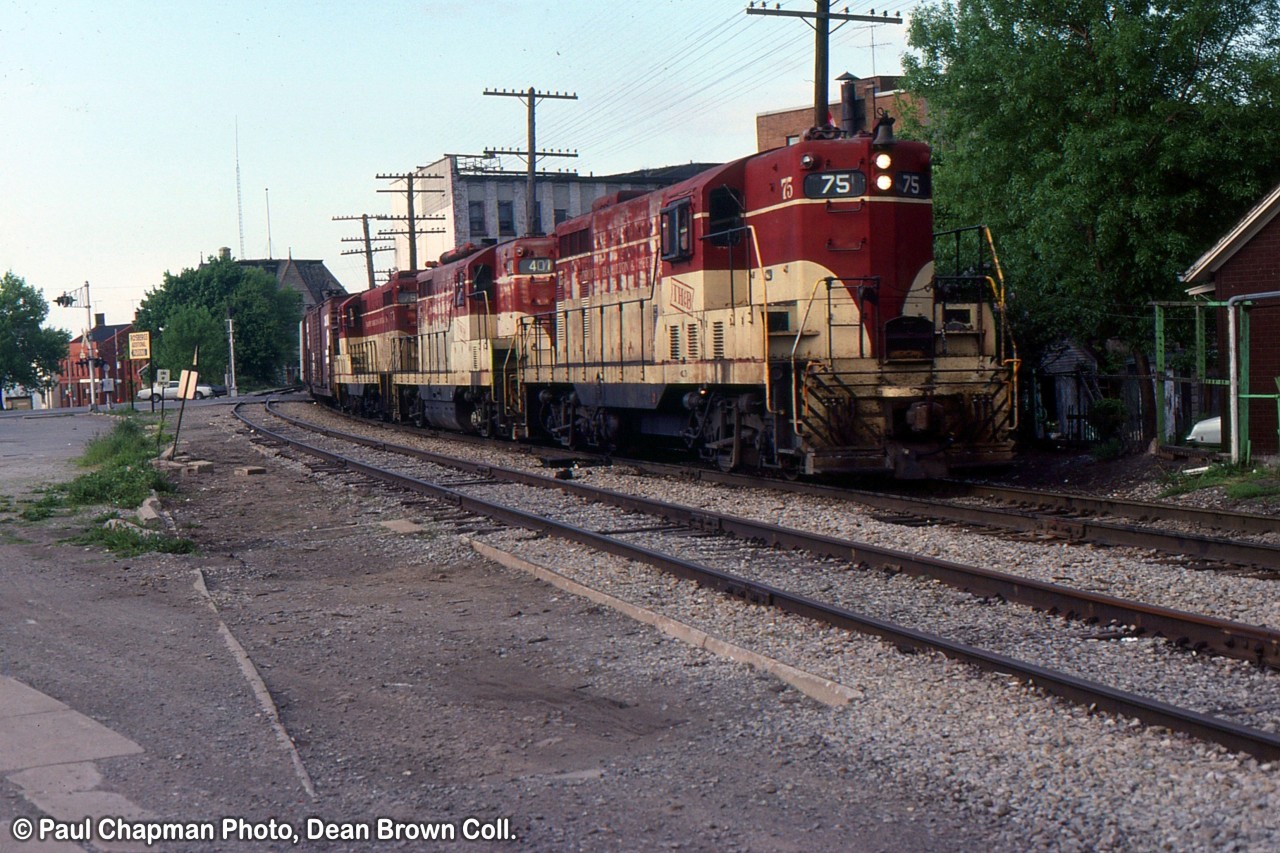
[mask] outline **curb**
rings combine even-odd
[[[777,678],[817,701],[832,707],[840,707],[862,698],[861,691],[768,657],[721,639],[680,621],[583,585],[553,570],[471,538],[468,543],[478,554],[508,568],[521,570],[562,590],[615,610],[636,621],[652,626],[669,636],[733,661],[747,664]]]

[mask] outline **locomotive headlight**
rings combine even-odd
[[[893,179],[891,175],[885,174],[881,174],[876,177],[876,185],[879,190],[883,191],[887,191],[891,189],[893,185]]]
[[[879,152],[874,157],[873,162],[876,168],[880,170],[888,170],[892,164],[892,158],[890,154],[886,152]]]
[[[817,165],[817,158],[811,154],[804,154],[801,159],[800,164],[803,169],[810,170],[814,169]]]

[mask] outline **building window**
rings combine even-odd
[[[469,201],[469,223],[470,233],[472,237],[482,237],[487,235],[487,226],[485,212],[485,201]]]
[[[568,209],[561,207],[554,208],[554,225],[557,226],[568,219]]]
[[[800,135],[787,135],[785,141],[787,146],[796,145],[800,140]]]
[[[544,233],[542,226],[543,219],[541,201],[535,201],[534,208],[534,221],[528,231],[531,234],[540,234]]]
[[[516,232],[515,228],[514,201],[498,201],[498,226],[499,236],[515,236]]]

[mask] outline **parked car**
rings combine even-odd
[[[137,399],[145,401],[150,400],[154,397],[158,399],[173,400],[179,399],[179,381],[173,380],[162,386],[158,383],[140,390],[137,395]],[[194,398],[201,399],[216,396],[213,389],[209,384],[197,383]]]
[[[1186,438],[1187,443],[1192,445],[1211,444],[1218,445],[1222,443],[1221,416],[1198,421],[1191,429]]]

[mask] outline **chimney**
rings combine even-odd
[[[105,326],[105,313],[96,313],[94,316],[94,324],[95,328]]]
[[[231,260],[231,249],[228,247],[221,247],[218,252],[218,256],[220,260]]]

